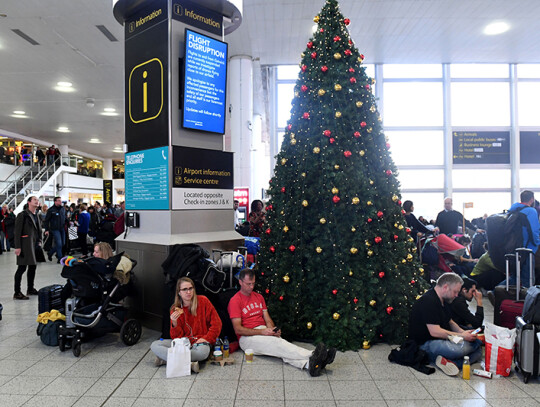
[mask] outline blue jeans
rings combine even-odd
[[[9,240],[8,240],[4,231],[0,229],[0,247],[2,251],[7,250],[11,249],[10,248]],[[5,245],[4,243],[5,240]]]
[[[430,340],[421,345],[420,349],[424,351],[428,354],[431,363],[434,364],[437,357],[440,355],[452,361],[461,369],[463,362],[463,357],[468,355],[471,364],[480,360],[482,356],[481,341],[477,340],[473,342],[464,341],[459,344],[456,344],[448,340],[437,339],[435,340]]]
[[[523,287],[530,287],[531,284],[530,279],[530,257],[527,253],[526,259],[520,266],[520,285]],[[511,275],[509,281],[509,286],[515,286],[517,282],[516,275]],[[535,257],[533,254],[532,259],[532,269],[534,275],[535,265]],[[500,283],[499,286],[506,286],[506,279]]]
[[[54,239],[54,243],[48,253],[50,257],[56,251],[57,258],[60,259],[63,257],[62,254],[62,249],[65,243],[65,231],[63,230],[51,230],[49,231],[53,238]]]

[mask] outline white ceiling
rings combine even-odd
[[[57,144],[67,144],[73,149],[106,158],[119,158],[123,156],[111,150],[123,144],[123,29],[113,17],[111,0],[0,0],[0,12],[8,16],[0,18],[0,129]],[[365,63],[420,63],[463,62],[540,63],[540,0],[341,0],[341,12],[352,21],[349,30],[359,49],[366,57]],[[322,0],[244,0],[243,25],[225,39],[230,44],[229,55],[249,55],[260,60],[261,64],[297,64],[311,34],[313,18],[323,6]],[[510,24],[511,30],[503,35],[490,37],[482,34],[483,26],[495,20],[504,20]],[[53,89],[56,83],[63,80],[74,83],[73,93],[62,93]],[[119,41],[113,43],[97,29],[97,25],[104,25]],[[107,107],[115,107],[121,115],[109,118],[100,114]],[[32,45],[14,33],[17,28],[40,44]],[[10,116],[14,110],[25,110],[27,118],[14,118]],[[71,128],[71,133],[60,133],[54,130],[62,125]],[[96,99],[92,109],[86,105],[86,98]],[[89,138],[100,138],[102,144],[89,144]]]

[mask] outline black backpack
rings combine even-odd
[[[388,357],[389,361],[398,364],[412,367],[416,370],[428,375],[434,373],[435,369],[426,365],[430,364],[428,354],[424,351],[419,349],[419,347],[414,340],[409,339],[402,345],[391,351]]]

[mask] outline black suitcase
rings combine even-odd
[[[511,286],[508,284],[510,271],[516,259],[517,254],[534,256],[532,250],[524,248],[516,248],[516,254],[510,254],[505,255],[506,277],[506,286],[498,286],[493,290],[495,298],[494,311],[494,324],[501,326],[501,316],[500,309],[501,303],[505,300],[510,300],[521,301],[525,299],[527,292],[527,288],[520,288],[519,295],[518,295],[516,286]],[[520,287],[520,280],[519,276],[520,264],[518,261],[514,269],[515,271],[517,268],[517,282]],[[531,284],[534,284],[534,270],[531,266],[530,274]],[[530,265],[534,264],[533,259],[530,259]]]
[[[57,285],[52,285],[41,288],[38,292],[38,313],[49,312],[53,309],[60,311],[62,313],[64,313],[64,305],[61,297],[63,286],[55,284]]]
[[[524,383],[528,383],[529,379],[532,378],[537,377],[539,373],[540,357],[539,348],[540,350],[539,339],[536,334],[540,331],[538,325],[528,323],[521,317],[516,317],[516,341],[514,357],[514,362],[516,367],[516,371],[520,371],[522,374]]]

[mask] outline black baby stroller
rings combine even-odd
[[[107,333],[120,332],[120,337],[124,344],[131,346],[139,341],[142,331],[141,323],[135,319],[127,319],[128,311],[120,302],[129,294],[131,270],[136,266],[136,261],[131,260],[121,252],[107,260],[92,258],[74,263],[73,266],[64,266],[61,275],[69,280],[72,291],[72,296],[66,300],[66,325],[59,325],[59,348],[62,352],[71,346],[73,353],[76,357],[80,356],[82,340],[102,336]]]

